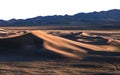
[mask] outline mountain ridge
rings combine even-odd
[[[120,26],[120,9],[111,9],[113,10],[103,11],[98,12],[94,11],[96,12],[84,13],[78,13],[74,15],[67,15],[67,14],[63,16],[61,15],[45,16],[39,16],[31,18],[23,19],[11,19],[7,21],[5,20],[0,20],[0,26],[34,26],[49,25],[92,25],[107,24],[114,24],[118,26]]]

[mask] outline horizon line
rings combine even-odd
[[[77,14],[85,13],[85,14],[89,13],[93,13],[96,12],[96,13],[108,11],[115,10],[120,10],[120,9],[110,9],[106,10],[96,11],[84,12],[79,12],[72,15],[68,14],[62,14],[64,15],[60,14],[48,15],[39,15],[37,16],[24,18],[12,18],[7,20],[3,19],[0,19],[0,20],[7,21],[14,19],[17,20],[24,20],[32,18],[40,17],[41,16],[41,17],[54,16],[63,16],[68,15],[69,16],[73,16]]]

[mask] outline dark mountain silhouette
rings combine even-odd
[[[105,27],[106,25],[111,27],[114,28],[112,27],[116,28],[120,28],[120,10],[118,9],[114,9],[112,10],[104,11],[96,12],[84,13],[80,13],[73,15],[63,15],[65,16],[60,15],[46,16],[40,16],[32,18],[24,19],[12,19],[7,21],[3,20],[0,20],[0,26],[34,26],[49,25],[88,25],[99,26],[101,25]]]

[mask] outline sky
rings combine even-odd
[[[38,16],[42,16],[55,15],[63,15],[67,14],[69,15],[73,15],[77,13],[84,12],[89,13],[87,12],[99,11],[103,11],[113,9],[120,9],[120,0],[0,0],[0,19],[8,20],[13,18],[18,19],[23,19],[30,18]]]

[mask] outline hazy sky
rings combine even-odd
[[[0,19],[2,19],[7,20],[12,18],[21,19],[30,18],[38,16],[53,15],[62,15],[67,14],[71,15],[81,12],[86,12],[99,11],[113,9],[120,9],[120,0],[0,0]]]

